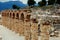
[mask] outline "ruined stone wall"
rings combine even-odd
[[[3,26],[4,26],[11,30],[17,32],[15,33],[19,33],[20,36],[25,36],[25,39],[28,40],[38,40],[38,27],[37,23],[35,23],[31,22],[30,18],[31,14],[31,11],[29,10],[24,10],[26,9],[22,10],[6,10],[2,12],[2,22]]]
[[[30,19],[31,13],[32,11],[27,9],[23,9],[21,10],[5,10],[1,12],[2,14],[2,22],[3,26],[4,26],[11,30],[17,32],[15,33],[19,33],[20,36],[25,36],[25,39],[28,40],[38,40],[38,36],[40,35],[42,37],[41,40],[49,40],[49,32],[46,31],[50,28],[48,27],[51,27],[51,25],[42,25],[41,27],[41,23],[39,27],[38,22],[37,20],[32,18],[33,19]],[[52,22],[53,20],[53,24],[59,23],[60,25],[60,20],[57,19],[59,18],[53,18]],[[45,13],[46,11],[43,12],[42,10],[37,10],[40,12]],[[35,9],[34,13],[36,11]],[[53,13],[52,15],[54,15]],[[47,19],[48,19],[48,18],[47,17]],[[49,18],[49,20],[50,20],[50,19]],[[41,22],[41,21],[40,20],[40,22]],[[44,21],[43,20],[43,22],[44,22]],[[46,24],[46,23],[45,22],[45,24]],[[41,31],[43,32],[40,32]]]

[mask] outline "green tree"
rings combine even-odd
[[[55,0],[48,0],[48,5],[53,5],[55,2]]]
[[[42,0],[43,7],[44,6],[46,5],[46,0]]]
[[[42,1],[40,1],[37,3],[39,4],[37,5],[42,7],[43,5],[42,6]]]
[[[57,3],[60,4],[60,0],[57,0]]]
[[[40,6],[45,6],[46,4],[46,0],[41,0],[43,1],[39,1],[38,4]]]
[[[27,3],[29,6],[34,6],[35,3],[37,3],[33,0],[28,0]]]
[[[20,9],[20,7],[14,4],[12,7],[14,9]]]

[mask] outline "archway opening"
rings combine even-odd
[[[13,12],[13,18],[15,18],[15,14]]]
[[[27,15],[26,17],[27,21],[30,21],[30,16],[32,15]]]
[[[21,16],[21,20],[24,21],[24,14],[22,12]]]
[[[10,16],[11,18],[11,14],[10,12]]]
[[[17,12],[16,17],[16,19],[19,19],[19,14]]]

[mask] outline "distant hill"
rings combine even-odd
[[[14,5],[14,4],[22,8],[27,6],[28,5],[24,4],[20,1],[11,1],[7,2],[0,2],[0,11],[3,10],[8,9],[12,9],[12,5]]]

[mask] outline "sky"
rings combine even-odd
[[[27,4],[27,0],[0,0],[0,2],[4,2],[11,1],[20,1],[24,3],[25,4]],[[35,0],[36,2],[37,3],[39,2],[37,1],[41,1],[41,0]]]
[[[11,1],[20,1],[24,3],[24,4],[28,4],[27,3],[28,0],[0,0],[0,2],[4,2]],[[35,0],[37,4],[39,1],[42,1],[40,0]],[[45,0],[47,1],[49,0]]]

